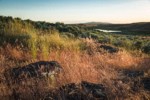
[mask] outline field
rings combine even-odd
[[[0,16],[0,98],[8,100],[9,99],[20,100],[29,99],[55,100],[53,99],[63,100],[71,98],[71,99],[76,100],[85,96],[86,97],[91,100],[95,99],[98,100],[149,100],[150,98],[150,38],[149,34],[145,33],[141,35],[137,34],[126,34],[106,33],[98,31],[92,26],[77,24],[69,24],[59,23],[37,22],[29,20],[23,20],[19,18],[16,18]],[[49,82],[49,78],[28,78],[20,80],[17,82],[8,83],[7,78],[9,76],[4,75],[7,70],[24,66],[39,61],[56,61],[62,66],[63,70],[56,78],[56,82]],[[99,94],[99,90],[95,89],[95,85],[99,85],[103,85],[104,90],[102,89]],[[91,87],[81,84],[85,82]],[[96,92],[99,96],[94,96]],[[89,90],[86,88],[92,88],[93,88]]]

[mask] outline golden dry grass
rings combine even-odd
[[[2,74],[5,69],[13,68],[11,67],[25,65],[32,62],[44,60],[52,61],[53,60],[58,61],[62,66],[64,70],[64,71],[60,76],[58,79],[58,86],[60,86],[69,83],[78,83],[84,80],[85,81],[96,83],[101,83],[105,85],[107,89],[108,97],[111,98],[121,99],[126,98],[131,99],[136,98],[136,100],[140,100],[144,95],[148,98],[150,98],[148,94],[150,92],[141,92],[133,94],[128,95],[128,93],[132,93],[130,91],[130,84],[125,84],[120,81],[113,81],[119,79],[119,74],[117,70],[116,69],[137,69],[143,70],[141,69],[148,70],[150,67],[150,59],[148,58],[135,57],[129,53],[125,51],[121,51],[117,53],[113,54],[101,52],[97,52],[96,49],[96,44],[91,40],[85,40],[86,44],[87,43],[85,51],[73,50],[68,49],[60,50],[51,50],[47,57],[45,58],[42,53],[43,52],[39,52],[36,59],[32,59],[32,57],[31,52],[28,52],[18,47],[14,47],[10,45],[0,49],[0,70]],[[5,85],[1,83],[0,86],[0,94],[11,94],[11,92]],[[43,86],[40,84],[45,84],[43,83],[39,83],[40,85],[36,86],[37,91],[44,91]],[[29,87],[23,88],[17,90],[22,92],[20,93],[25,93],[29,91]],[[90,55],[89,52],[93,52]]]

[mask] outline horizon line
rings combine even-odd
[[[7,15],[9,16],[1,15],[0,16],[5,17],[12,17],[13,19],[18,18],[20,18],[22,20],[30,20],[35,22],[39,22],[37,21],[42,22],[46,22],[56,24],[54,23],[60,22],[58,23],[71,24],[84,24],[93,23],[97,23],[110,24],[128,24],[141,23],[149,23],[150,21],[138,21],[124,22],[111,22],[97,21],[71,21],[73,22],[69,21],[64,22],[66,21],[55,21],[51,22],[53,21],[41,20],[35,20],[31,18],[26,18],[17,17],[15,16],[16,17],[12,16]]]

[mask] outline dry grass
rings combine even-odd
[[[121,51],[117,53],[113,54],[106,53],[100,52],[96,52],[95,48],[96,44],[91,40],[84,40],[87,44],[86,49],[88,50],[83,51],[66,49],[62,50],[53,50],[49,53],[47,58],[43,57],[43,53],[38,53],[37,57],[36,59],[32,59],[31,52],[27,52],[24,50],[17,47],[10,46],[10,45],[0,49],[0,69],[1,73],[6,69],[13,68],[11,67],[23,65],[33,62],[43,60],[49,60],[47,61],[55,60],[59,62],[62,66],[64,70],[64,71],[60,76],[58,80],[58,86],[64,85],[65,84],[75,82],[73,83],[78,83],[84,80],[85,81],[96,83],[102,83],[106,86],[109,99],[110,98],[121,99],[128,98],[126,99],[131,99],[136,98],[136,100],[140,100],[143,96],[148,98],[149,100],[150,98],[150,97],[147,92],[143,91],[144,92],[135,93],[131,94],[130,89],[130,84],[125,84],[120,81],[113,81],[119,79],[119,74],[117,70],[115,69],[132,69],[130,68],[138,69],[142,69],[146,70],[149,69],[150,65],[150,59],[146,59],[138,57],[134,57],[134,56],[125,51]],[[6,94],[4,95],[11,94],[10,88],[9,90],[5,85],[1,83],[0,86],[0,94]],[[42,88],[45,87],[45,83],[40,82],[36,87],[34,85],[33,87],[35,92],[40,91],[41,94],[45,89]],[[22,93],[31,93],[27,91],[32,91],[31,86],[30,89],[27,85],[27,87],[22,87],[17,90],[21,92]],[[90,55],[89,52],[93,52]],[[4,77],[0,77],[2,81],[2,79]]]

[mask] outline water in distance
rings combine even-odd
[[[113,33],[118,33],[123,31],[115,30],[109,30],[99,29],[95,29],[102,32]]]

